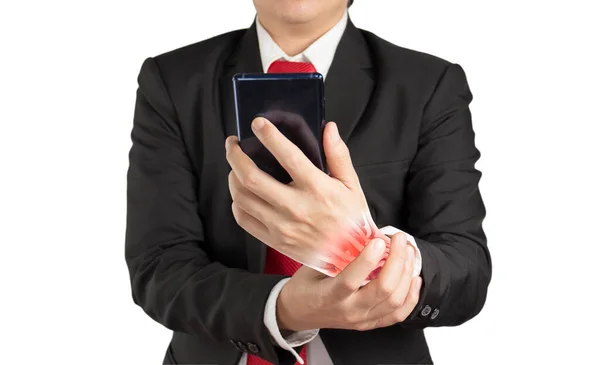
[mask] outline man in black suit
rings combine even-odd
[[[431,326],[454,326],[473,318],[483,307],[491,274],[491,263],[482,226],[485,211],[478,188],[480,173],[473,167],[478,158],[468,105],[472,97],[462,67],[432,56],[398,47],[354,26],[347,17],[347,0],[254,0],[258,17],[249,29],[235,31],[146,60],[140,72],[128,176],[128,210],[126,253],[134,300],[152,318],[175,332],[163,363],[240,365],[306,363],[310,365],[346,364],[432,363],[422,329]],[[323,174],[268,121],[260,118],[253,122],[254,132],[294,179],[291,185],[282,185],[260,171],[240,149],[235,138],[236,127],[231,79],[238,72],[273,72],[277,70],[313,70],[324,74],[327,119],[333,121],[324,130],[324,145],[330,175]],[[377,265],[384,252],[380,240],[374,240],[336,277],[327,277],[305,266],[290,272],[266,269],[287,258],[277,252],[298,256],[321,243],[326,223],[345,220],[363,205],[378,227],[393,226],[390,253],[378,277],[362,287],[364,279]]]

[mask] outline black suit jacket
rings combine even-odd
[[[146,60],[140,72],[130,155],[126,251],[134,301],[152,318],[175,332],[164,363],[236,365],[243,351],[254,353],[277,364],[277,351],[263,323],[263,312],[270,290],[283,277],[262,274],[266,247],[239,227],[233,218],[227,180],[230,169],[225,158],[224,139],[236,132],[231,76],[238,72],[262,72],[255,25],[248,29],[229,33]],[[325,84],[327,120],[337,121],[343,140],[347,142],[374,220],[378,226],[392,225],[415,235],[423,260],[423,283],[419,306],[404,323],[367,332],[322,329],[322,339],[335,365],[432,363],[422,329],[426,327],[459,325],[476,315],[483,306],[491,273],[491,263],[482,226],[485,211],[478,188],[480,173],[473,167],[480,155],[475,146],[469,108],[471,94],[462,68],[435,57],[396,46],[349,23],[341,40]]]

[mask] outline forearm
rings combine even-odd
[[[287,330],[283,322],[279,322],[281,309],[285,309],[278,305],[280,294],[283,288],[290,279],[286,278],[278,282],[273,288],[270,294],[265,307],[264,318],[264,323],[268,330],[274,342],[280,347],[288,351],[294,355],[299,362],[301,356],[293,349],[312,341],[318,334],[320,329],[313,329],[301,331],[293,331]]]
[[[404,325],[420,327],[458,325],[472,318],[482,309],[491,277],[491,261],[482,225],[486,212],[478,186],[481,174],[474,166],[481,155],[475,146],[475,136],[468,107],[472,97],[464,72],[459,65],[447,65],[424,111],[418,150],[412,162],[407,178],[405,206],[406,215],[405,226],[416,237],[423,259],[421,296],[416,308]]]
[[[421,274],[423,281],[419,302],[412,314],[401,326],[417,328],[447,326],[455,326],[461,324],[474,317],[480,312],[485,302],[488,287],[491,277],[491,265],[487,249],[474,242],[465,239],[449,236],[444,240],[428,241],[416,239],[422,254],[423,265]]]
[[[269,333],[262,321],[266,302],[272,288],[282,277],[274,275],[253,274],[240,269],[228,268],[219,263],[209,262],[205,255],[199,254],[193,256],[186,253],[192,251],[186,243],[164,251],[135,257],[128,257],[134,301],[151,317],[171,330],[193,334],[204,333],[220,342],[226,342],[232,339],[257,344],[261,351],[260,357],[274,359],[275,354]]]

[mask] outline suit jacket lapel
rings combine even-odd
[[[352,22],[348,20],[348,24],[339,44],[325,82],[326,108],[325,110],[327,121],[334,121],[338,126],[342,139],[347,142],[369,103],[375,84],[371,72],[372,64],[368,46],[360,30],[355,27]]]
[[[263,73],[258,44],[255,22],[253,24],[241,37],[237,47],[226,61],[224,70],[219,82],[219,86],[221,103],[221,112],[224,132],[226,137],[237,134],[236,120],[232,78],[235,73]],[[265,262],[266,246],[261,242],[248,233],[244,231],[244,239],[245,243],[248,269],[251,272],[259,273],[263,272]]]
[[[263,73],[259,49],[255,23],[250,27],[242,36],[238,44],[226,61],[223,73],[220,79],[220,88],[222,104],[221,107],[223,118],[223,123],[224,131],[226,136],[237,135],[234,97],[233,92],[233,84],[232,77],[237,73]]]

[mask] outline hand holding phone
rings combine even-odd
[[[270,152],[261,144],[254,134],[250,126],[255,117],[264,117],[270,121],[322,171],[327,171],[325,161],[322,144],[322,131],[324,127],[324,103],[323,80],[321,75],[317,73],[305,73],[301,74],[236,74],[233,78],[236,108],[238,139],[243,151],[254,161],[256,165],[282,183],[291,183],[291,177],[280,165]]]
[[[337,148],[343,145],[336,127],[327,132],[337,134],[337,144],[327,141],[330,161],[344,161],[344,166],[331,165],[334,179],[322,174],[314,174],[310,168],[299,172],[290,170],[290,166],[282,167],[270,150],[283,162],[298,152],[294,145],[320,170],[327,171],[323,138],[324,118],[323,81],[319,74],[267,74],[263,75],[234,75],[234,84],[239,143],[242,151],[251,158],[256,166],[284,184],[291,182],[293,176],[299,179],[295,187],[300,191],[296,192],[283,189],[264,178],[254,182],[254,191],[243,194],[233,194],[237,191],[248,190],[237,177],[229,180],[233,196],[241,197],[233,205],[256,204],[261,201],[270,202],[269,207],[246,206],[238,212],[238,216],[246,217],[249,211],[263,211],[254,220],[258,219],[268,230],[244,225],[243,218],[236,218],[242,227],[264,243],[303,264],[328,275],[335,276],[355,259],[369,241],[376,237],[383,239],[387,248],[377,269],[366,280],[371,280],[377,275],[389,252],[390,239],[379,232],[371,217],[369,209],[349,157],[347,147]],[[255,117],[263,117],[269,121],[266,134],[263,129],[256,135],[251,126]],[[278,155],[265,140],[265,135],[277,135],[277,143],[280,153],[284,144],[287,156]],[[255,193],[260,199],[253,202],[244,202],[244,195]],[[304,212],[307,222],[295,221],[299,211]],[[234,162],[232,168],[237,176],[243,176],[245,172],[237,169]],[[285,211],[282,205],[295,211]],[[282,227],[287,227],[287,232],[282,231]]]

